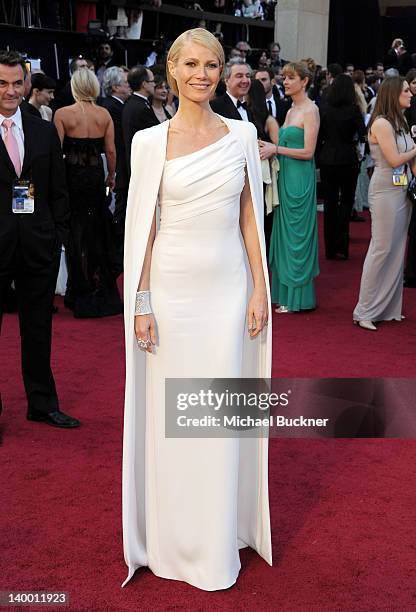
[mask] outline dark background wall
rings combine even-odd
[[[410,53],[416,53],[416,7],[394,8],[388,9],[385,16],[380,15],[378,0],[331,0],[330,5],[328,52],[328,62],[338,62],[344,65],[348,62],[353,62],[355,66],[363,68],[383,60],[387,51],[390,47],[393,39],[399,37],[404,39],[407,48]]]

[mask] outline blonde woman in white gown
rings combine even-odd
[[[173,119],[134,135],[132,150],[132,173],[127,208],[125,254],[126,387],[123,462],[123,534],[125,559],[129,569],[126,585],[138,567],[147,566],[159,577],[180,580],[209,591],[228,588],[236,582],[240,568],[239,548],[251,546],[272,565],[267,466],[268,438],[218,439],[165,438],[165,378],[208,378],[271,377],[271,328],[267,324],[270,300],[262,224],[263,197],[261,173],[255,127],[247,123],[223,118],[213,112],[208,102],[215,90],[224,66],[224,53],[215,36],[199,28],[183,33],[170,48],[167,64],[170,85],[180,97],[179,110]],[[157,204],[160,208],[160,225],[157,229]]]

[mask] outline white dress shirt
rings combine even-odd
[[[227,91],[227,94],[231,99],[240,115],[243,120],[248,122],[249,121],[247,112],[244,108],[240,106],[238,109],[237,105],[238,99],[233,96]]]
[[[4,140],[6,130],[2,124],[4,119],[10,119],[15,123],[12,127],[12,133],[16,140],[18,145],[21,167],[23,167],[24,153],[24,136],[22,120],[21,111],[19,106],[14,115],[10,117],[6,117],[0,114],[1,135]]]
[[[133,95],[140,97],[148,104],[146,105],[149,105],[149,101],[147,97],[137,92],[133,92]]]
[[[268,111],[269,109],[269,101],[271,104],[272,115],[275,119],[277,117],[277,113],[276,104],[273,94],[270,94],[272,95],[268,98],[266,98],[266,103]]]
[[[122,100],[118,97],[114,95],[111,95],[111,97],[112,97],[123,104],[124,104],[124,101]]]

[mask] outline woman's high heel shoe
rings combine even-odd
[[[275,312],[279,314],[288,313],[290,312],[289,309],[285,306],[282,305],[275,309]]]
[[[354,320],[353,323],[364,329],[372,331],[377,331],[377,327],[370,321],[363,320],[357,321]]]

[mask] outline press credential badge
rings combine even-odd
[[[30,214],[34,212],[35,194],[34,184],[27,180],[18,180],[13,183],[12,196],[12,212],[18,214]]]

